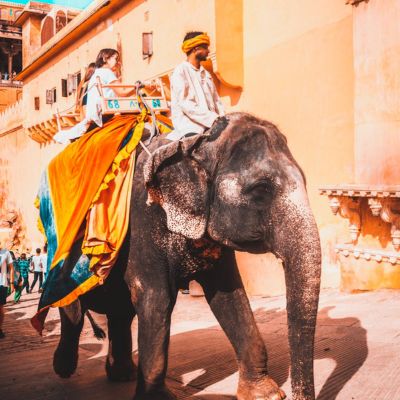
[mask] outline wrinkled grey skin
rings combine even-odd
[[[115,380],[131,379],[134,371],[131,355],[130,326],[133,317],[137,314],[139,326],[138,338],[139,352],[138,381],[135,399],[175,399],[165,385],[171,315],[179,289],[186,280],[196,279],[203,287],[207,301],[236,352],[239,370],[238,399],[279,400],[285,396],[268,374],[266,350],[254,320],[235,261],[234,250],[256,253],[272,252],[283,261],[287,288],[287,303],[293,400],[314,400],[313,358],[314,338],[320,283],[320,246],[317,228],[308,202],[303,174],[288,149],[285,138],[273,124],[244,113],[234,113],[227,116],[228,121],[219,120],[208,134],[195,136],[172,143],[160,138],[150,144],[151,158],[143,151],[138,158],[132,194],[130,245],[121,251],[120,261],[103,287],[81,297],[82,309],[90,308],[107,313],[109,324],[109,339],[111,344],[106,367],[109,378]],[[54,360],[55,372],[68,377],[75,371],[81,322],[73,326],[61,311],[62,335]],[[107,305],[104,292],[114,293],[119,290],[120,294],[115,304]]]

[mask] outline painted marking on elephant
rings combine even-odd
[[[206,248],[201,254],[201,255],[204,259],[205,258],[216,260],[220,258],[222,253],[221,250],[222,249],[218,246],[214,246],[216,247]]]
[[[143,292],[143,288],[142,284],[138,278],[136,276],[133,280],[133,283],[131,287],[131,298],[134,303],[138,300],[138,298],[139,292]]]
[[[220,182],[217,193],[220,198],[230,205],[239,205],[245,203],[244,199],[241,195],[242,186],[239,182],[239,178],[233,175],[227,177]]]
[[[221,248],[221,247],[210,241],[205,239],[201,239],[197,240],[194,240],[192,243],[194,248],[199,249],[202,251],[199,253],[200,257],[213,260],[216,260],[220,258],[222,253]]]
[[[142,292],[143,288],[142,283],[141,284],[140,280],[136,277],[133,282],[136,289],[141,290]]]
[[[204,216],[199,216],[191,215],[180,208],[171,203],[164,203],[164,209],[170,218],[167,219],[167,223],[168,229],[174,232],[178,232],[189,238],[196,239],[201,237],[204,233],[205,224],[204,220]]]

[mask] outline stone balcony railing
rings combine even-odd
[[[6,79],[8,80],[2,79],[0,79],[0,87],[7,87],[22,88],[23,84],[23,82],[22,81],[12,80]]]
[[[12,33],[22,35],[22,29],[21,27],[13,26],[12,24],[5,21],[4,21],[0,23],[0,33]]]
[[[0,113],[0,136],[16,129],[22,127],[23,119],[23,103],[21,98],[19,101],[8,107],[1,112]]]

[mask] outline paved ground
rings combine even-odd
[[[382,291],[370,293],[346,294],[326,290],[321,296],[316,342],[316,357],[315,364],[316,386],[319,400],[376,400],[400,400],[400,291]],[[20,304],[7,303],[4,329],[8,337],[0,341],[0,398],[10,400],[60,400],[65,399],[84,400],[124,400],[131,399],[134,391],[134,383],[112,384],[107,382],[104,372],[104,362],[108,341],[99,342],[93,336],[89,327],[85,326],[80,345],[80,362],[76,374],[68,380],[59,379],[52,371],[52,354],[57,344],[59,332],[59,319],[56,310],[51,311],[43,338],[37,336],[29,324],[29,318],[34,314],[39,294],[35,293],[30,295],[24,295]],[[232,349],[209,309],[204,298],[180,294],[173,317],[168,376],[168,384],[181,400],[189,398],[207,400],[234,399],[238,376]],[[289,364],[285,304],[284,297],[263,298],[254,296],[251,301],[258,325],[269,351],[269,366],[271,375],[283,388],[290,398]],[[95,314],[96,320],[104,326],[104,317]],[[136,344],[136,324],[132,330]]]

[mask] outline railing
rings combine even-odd
[[[15,80],[7,79],[1,79],[0,77],[0,87],[11,87],[22,88],[24,82]]]
[[[0,25],[0,32],[3,33],[12,33],[22,35],[22,28],[2,23]]]
[[[20,100],[3,110],[0,114],[0,136],[7,133],[7,132],[16,128],[22,125],[23,119],[23,103],[21,98]]]

